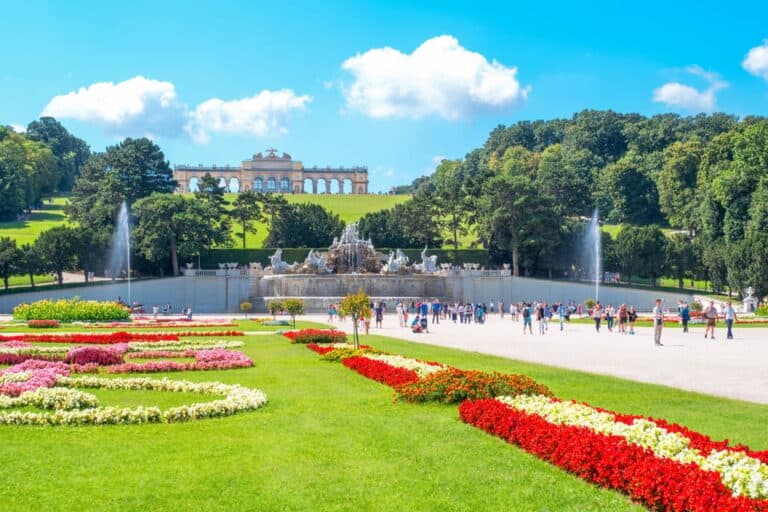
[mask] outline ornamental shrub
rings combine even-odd
[[[339,362],[347,358],[368,355],[366,354],[382,353],[362,344],[360,349],[354,349],[352,345],[348,348],[337,348],[322,355],[322,360],[333,362]]]
[[[13,318],[19,320],[57,320],[61,322],[88,321],[107,321],[130,320],[130,315],[128,309],[116,302],[83,301],[76,297],[71,299],[60,299],[55,301],[46,299],[28,304],[19,304],[13,310]]]
[[[312,343],[346,343],[347,339],[347,336],[345,332],[329,329],[305,329],[297,331],[290,331],[283,334],[286,337],[290,339],[292,343],[299,343],[303,344]]]
[[[123,355],[127,347],[124,345],[118,345],[107,347],[98,347],[90,346],[73,348],[67,354],[65,361],[72,364],[84,365],[93,363],[102,366],[106,366],[120,364],[124,363]]]
[[[31,328],[56,328],[60,327],[60,323],[56,320],[29,320],[26,325]]]
[[[460,403],[468,399],[493,398],[497,396],[526,394],[527,395],[537,394],[552,397],[552,393],[547,387],[524,375],[493,373],[450,368],[445,370],[428,375],[414,382],[404,384],[395,388],[399,399],[410,402],[425,402]]]
[[[763,317],[768,316],[768,305],[764,305],[756,308],[755,313],[756,316],[760,316]]]

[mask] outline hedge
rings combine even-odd
[[[71,299],[60,299],[55,301],[47,299],[34,302],[29,304],[23,303],[13,308],[13,318],[17,320],[55,320],[63,322],[84,321],[107,321],[130,320],[129,310],[116,302],[83,301],[76,297]]]

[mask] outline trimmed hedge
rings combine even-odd
[[[121,320],[126,321],[130,320],[129,310],[116,302],[81,301],[78,297],[70,299],[60,299],[55,301],[47,299],[34,302],[29,304],[23,303],[13,308],[13,318],[17,320],[57,320],[61,322],[86,321],[116,321]]]
[[[201,252],[200,263],[203,268],[217,268],[219,263],[235,262],[242,265],[246,265],[252,262],[258,262],[265,266],[270,264],[269,258],[274,254],[276,248],[263,248],[261,249],[212,249]],[[449,249],[428,249],[428,255],[438,255],[438,264],[448,262],[460,265],[464,263],[477,263],[483,266],[489,267],[489,251],[482,249],[460,249],[456,251]],[[311,248],[287,248],[282,250],[282,259],[289,263],[304,262]],[[404,254],[409,257],[412,263],[421,261],[421,249],[403,249]],[[385,255],[391,251],[387,248],[376,248]],[[320,248],[322,252],[328,248]]]

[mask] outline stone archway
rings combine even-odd
[[[252,190],[255,192],[259,193],[263,192],[265,187],[263,179],[260,177],[256,177],[253,181],[252,186]]]
[[[328,193],[333,194],[338,194],[339,192],[339,180],[334,178],[329,178],[328,181],[329,186],[328,187]]]
[[[267,180],[266,185],[266,192],[273,192],[271,193],[277,192],[277,182],[275,178],[270,176]]]
[[[200,179],[198,177],[194,176],[190,178],[188,187],[187,191],[190,192],[197,192],[199,189],[199,183]]]
[[[240,191],[241,186],[240,181],[237,177],[233,177],[229,179],[228,186],[228,192],[237,193],[241,192]]]
[[[342,180],[342,193],[346,194],[350,194],[354,193],[353,184],[352,180],[348,178]]]
[[[316,194],[317,192],[317,186],[316,181],[310,178],[305,178],[303,182],[303,187],[302,189],[303,193],[309,193]]]
[[[290,179],[286,177],[282,177],[279,181],[279,192],[282,193],[290,193],[291,191],[291,186]]]
[[[220,177],[218,181],[218,186],[223,189],[224,189],[225,193],[228,189],[228,185],[227,181],[225,177]]]

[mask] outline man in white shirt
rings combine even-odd
[[[734,322],[736,319],[736,314],[731,302],[729,301],[726,306],[725,311],[725,319],[727,330],[727,339],[733,339],[732,327]]]
[[[661,342],[661,337],[663,326],[664,315],[663,310],[661,299],[656,299],[655,303],[655,307],[653,309],[654,333],[654,341],[656,346],[663,346]]]
[[[714,341],[714,331],[718,315],[717,310],[715,306],[714,301],[710,301],[709,306],[705,309],[703,313],[706,320],[705,337],[706,339],[709,334]]]

